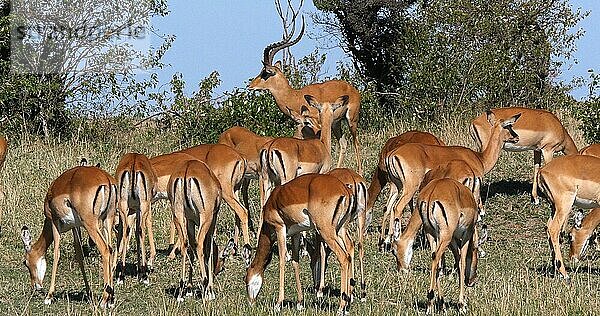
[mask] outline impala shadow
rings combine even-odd
[[[518,180],[501,180],[488,184],[482,188],[482,198],[484,203],[489,198],[493,197],[498,194],[511,195],[518,195],[528,193],[530,193],[532,188],[532,183],[528,181]]]

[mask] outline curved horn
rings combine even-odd
[[[302,27],[300,32],[297,38],[291,41],[290,41],[295,32],[295,24],[293,24],[292,29],[288,36],[284,36],[282,40],[271,44],[267,46],[264,50],[263,57],[263,64],[268,65],[272,65],[275,54],[281,50],[296,44],[298,43],[303,35],[305,28],[305,20],[303,14],[302,19]]]

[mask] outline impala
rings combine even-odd
[[[88,296],[91,299],[91,293],[85,272],[79,227],[84,227],[96,245],[101,255],[104,285],[101,307],[110,307],[114,306],[114,291],[112,273],[112,231],[116,210],[116,182],[112,176],[97,167],[91,167],[79,166],[66,171],[51,183],[44,202],[44,214],[45,218],[42,233],[36,242],[32,246],[30,230],[24,225],[21,235],[25,250],[25,264],[29,271],[32,287],[41,290],[46,270],[45,254],[50,245],[54,242],[54,256],[50,287],[43,303],[50,304],[55,291],[56,277],[60,255],[60,245],[61,233],[73,230],[76,258],[81,269]],[[100,231],[102,225],[104,232]]]
[[[354,248],[345,226],[352,210],[352,194],[347,187],[334,176],[321,174],[307,174],[299,177],[285,184],[274,189],[263,209],[263,217],[256,256],[247,270],[245,279],[249,300],[253,304],[262,286],[264,272],[271,258],[272,252],[272,244],[277,240],[279,255],[279,293],[275,309],[280,309],[283,303],[284,295],[286,245],[286,236],[293,236],[292,262],[294,267],[298,294],[297,308],[303,308],[303,299],[302,288],[300,282],[298,262],[299,258],[299,232],[314,228],[320,236],[336,255],[341,267],[341,290],[339,312],[346,313],[350,296],[351,273],[350,266],[350,250]]]
[[[570,136],[557,117],[550,112],[544,110],[519,107],[511,107],[507,108],[498,108],[492,110],[498,118],[505,119],[520,113],[522,117],[513,126],[514,131],[519,135],[519,141],[515,143],[505,143],[504,149],[508,151],[521,151],[534,150],[534,168],[532,198],[535,204],[539,204],[539,198],[536,194],[537,180],[537,176],[541,163],[541,158],[543,155],[544,163],[550,162],[553,158],[553,154],[557,152],[562,152],[567,155],[576,154],[578,152],[575,144]],[[489,141],[491,133],[490,127],[486,120],[486,114],[484,113],[476,118],[471,125],[471,129],[472,135],[480,149],[485,147]]]
[[[336,168],[327,173],[333,176],[346,185],[346,186],[352,193],[354,198],[349,219],[357,221],[357,241],[360,265],[359,266],[361,280],[361,299],[366,299],[366,284],[364,278],[364,237],[366,233],[366,227],[367,217],[366,212],[367,190],[366,182],[363,177],[351,169],[343,168]],[[311,268],[313,271],[313,278],[317,291],[317,297],[322,297],[325,285],[324,281],[326,264],[328,253],[325,252],[324,245],[321,238],[317,235],[316,247],[311,251]],[[354,270],[354,254],[352,250],[350,253],[352,275]]]
[[[482,152],[476,152],[468,148],[459,146],[440,146],[411,143],[403,145],[390,153],[386,158],[386,164],[391,182],[395,185],[391,187],[387,207],[389,212],[399,219],[405,206],[408,204],[419,187],[426,173],[437,166],[451,160],[461,160],[465,162],[477,177],[481,178],[493,168],[499,157],[502,146],[507,142],[517,142],[520,138],[510,127],[520,118],[519,114],[505,120],[496,118],[492,111],[488,111],[488,122],[492,127],[490,140]],[[390,245],[391,239],[389,233],[384,243],[386,247]],[[393,232],[393,220],[390,219],[389,232]],[[403,191],[398,199],[400,190]]]
[[[263,136],[258,135],[251,131],[243,127],[235,126],[228,129],[221,134],[217,143],[226,145],[234,149],[246,159],[247,165],[246,170],[242,184],[241,190],[245,207],[249,210],[248,188],[251,179],[259,179],[261,170],[260,167],[260,157],[259,153],[262,146],[273,139],[273,137]]]
[[[191,265],[186,292],[185,286],[186,274],[186,262],[188,258],[188,242],[195,248],[200,268],[205,299],[211,300],[215,298],[214,289],[215,264],[218,252],[214,238],[217,216],[221,199],[221,191],[220,182],[204,162],[196,160],[188,160],[172,173],[168,183],[168,195],[172,205],[175,225],[181,240],[182,267],[177,300],[182,301],[185,294],[189,294],[192,284]],[[196,225],[200,229],[194,234]],[[193,252],[189,258],[193,262]]]
[[[377,198],[382,190],[388,184],[388,171],[385,163],[385,159],[392,151],[405,144],[410,143],[418,143],[444,146],[445,144],[435,136],[427,132],[417,131],[408,131],[398,136],[393,137],[387,140],[380,152],[378,164],[373,174],[370,185],[368,189],[368,193],[367,212],[370,214]],[[389,216],[389,211],[386,211],[382,219],[380,237],[382,241],[385,234],[385,228],[384,230],[386,220]]]
[[[344,106],[348,101],[348,95],[341,96],[333,103],[317,101],[312,95],[305,95],[306,102],[319,110],[323,128],[321,131],[320,138],[314,139],[301,139],[286,137],[280,138],[276,138],[264,145],[260,153],[262,170],[261,203],[264,207],[265,202],[276,185],[284,184],[301,175],[311,173],[323,173],[329,171],[331,164],[331,129],[329,128],[332,121],[333,112],[337,109]]]
[[[431,170],[425,175],[419,191],[422,191],[427,184],[434,180],[447,178],[452,179],[466,186],[473,195],[477,204],[479,212],[478,216],[484,215],[481,208],[482,204],[475,194],[478,194],[478,184],[481,180],[475,177],[474,173],[466,163],[460,160],[452,160]],[[413,245],[416,237],[422,225],[422,219],[418,209],[415,209],[412,214],[408,223],[404,231],[400,233],[399,221],[394,224],[394,246],[392,250],[396,259],[398,271],[408,271],[413,252]],[[473,252],[468,259],[468,265],[469,269],[466,278],[467,286],[471,286],[475,283],[476,275],[477,252]],[[485,242],[484,236],[487,236],[486,225],[482,225],[482,239],[478,240],[477,249]],[[460,261],[458,252],[453,251],[457,268]],[[474,240],[478,239],[476,236]]]
[[[152,222],[151,203],[156,191],[157,177],[151,164],[147,157],[143,154],[131,153],[127,153],[121,159],[116,169],[115,176],[118,182],[118,195],[119,199],[118,204],[122,233],[119,249],[121,256],[121,261],[116,267],[116,277],[118,283],[123,283],[125,276],[126,258],[126,254],[129,247],[129,231],[131,226],[135,223],[135,235],[138,249],[137,253],[138,257],[137,271],[139,280],[147,284],[149,283],[148,276],[148,270],[152,270],[154,259],[156,255],[156,250],[152,227]],[[150,257],[146,262],[145,240],[146,230],[148,235],[150,250]]]
[[[579,152],[579,154],[584,155],[588,155],[598,157],[600,158],[600,143],[597,143],[590,145],[581,149]]]
[[[171,175],[179,168],[180,164],[188,160],[199,160],[207,164],[219,181],[222,191],[222,199],[233,209],[236,216],[236,233],[234,237],[234,241],[237,246],[240,225],[243,233],[244,245],[243,257],[249,263],[250,250],[249,223],[251,223],[247,209],[242,204],[239,200],[239,191],[241,187],[246,168],[246,160],[232,148],[228,146],[220,144],[204,144],[176,152],[155,157],[150,159],[158,178],[157,198],[167,198],[166,193],[168,189],[167,183]],[[173,245],[175,240],[175,226],[171,224],[170,244]],[[172,249],[171,257],[174,257],[174,248]]]
[[[435,308],[434,302],[436,289],[442,309],[444,305],[442,290],[439,277],[440,262],[445,251],[449,246],[459,253],[460,258],[459,271],[459,278],[460,290],[458,307],[460,311],[466,311],[465,288],[465,280],[467,276],[467,258],[473,258],[475,262],[468,267],[476,267],[477,254],[472,253],[477,251],[474,243],[476,238],[475,225],[478,215],[477,204],[471,192],[465,186],[453,179],[445,178],[431,181],[418,195],[417,206],[422,219],[425,232],[432,237],[432,258],[429,290],[427,296],[429,301],[427,313],[431,313]]]
[[[551,250],[553,266],[565,279],[569,280],[565,265],[563,261],[559,241],[559,237],[561,229],[568,218],[573,205],[587,209],[600,207],[600,158],[584,155],[572,155],[558,158],[548,163],[540,169],[538,176],[538,185],[545,194],[552,205],[552,214],[547,224],[547,232]],[[574,244],[584,242],[578,238]],[[592,217],[598,211],[592,211]],[[598,220],[590,218],[590,222]]]
[[[570,233],[571,246],[570,247],[570,258],[574,260],[578,260],[580,256],[584,253],[589,243],[598,237],[594,235],[595,228],[600,224],[600,208],[593,208],[583,219],[583,214],[580,210],[581,219],[577,221]],[[600,158],[600,144],[596,143],[583,148],[578,152],[583,155],[588,155]],[[597,248],[600,244],[596,242]]]
[[[333,123],[328,129],[333,128],[333,134],[340,145],[337,167],[341,166],[348,142],[342,132],[342,121],[345,120],[348,124],[354,146],[359,175],[362,174],[362,165],[360,157],[358,138],[358,126],[360,106],[360,94],[357,89],[345,81],[337,80],[329,80],[322,83],[311,84],[299,89],[292,88],[283,71],[280,60],[273,65],[273,60],[276,53],[297,43],[304,34],[304,20],[298,38],[293,39],[295,22],[298,12],[293,12],[291,24],[293,29],[279,41],[266,46],[263,55],[263,67],[259,75],[250,82],[249,88],[257,90],[268,90],[273,96],[279,109],[299,124],[309,121],[319,129],[324,130],[320,126],[319,113],[317,109],[312,106],[307,106],[304,97],[306,95],[313,95],[318,101],[334,103],[340,96],[346,95],[349,99],[343,106],[335,110],[333,114]],[[278,8],[281,18],[285,20],[281,13],[282,9]]]

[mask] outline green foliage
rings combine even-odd
[[[576,107],[574,107],[573,115],[580,121],[580,129],[582,130],[587,141],[591,143],[600,143],[600,125],[598,120],[600,117],[600,74],[594,73],[594,70],[589,70],[590,76],[590,80],[588,85],[589,91],[587,100],[578,103]]]
[[[482,110],[481,104],[500,106],[522,104],[537,107],[560,103],[565,93],[564,89],[557,89],[553,81],[559,75],[562,64],[568,61],[575,48],[575,42],[583,33],[570,31],[586,15],[578,11],[573,11],[568,1],[532,0],[525,1],[507,0],[496,1],[448,0],[439,1],[345,0],[321,0],[314,3],[324,13],[316,15],[315,20],[327,32],[342,39],[342,46],[351,53],[354,62],[367,81],[371,81],[386,114],[424,121],[436,120],[440,113],[473,115]]]
[[[214,72],[200,82],[198,91],[190,98],[186,97],[183,93],[185,85],[180,75],[175,76],[171,82],[174,89],[175,101],[171,110],[176,114],[172,116],[173,124],[184,145],[189,146],[201,143],[215,143],[222,132],[231,127],[236,125],[245,127],[260,135],[281,136],[292,136],[294,128],[293,121],[280,112],[273,99],[269,93],[254,93],[236,89],[218,98],[212,98],[215,89],[220,83],[219,74]]]

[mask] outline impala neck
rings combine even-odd
[[[290,107],[293,110],[299,113],[299,104],[303,104],[304,99],[297,101],[294,99],[299,99],[303,97],[298,95],[297,90],[293,89],[290,85],[288,80],[283,75],[281,78],[272,84],[268,89],[275,99],[276,103],[280,110],[286,114],[288,114],[288,111],[286,107]]]
[[[268,264],[270,263],[272,255],[271,248],[273,240],[272,239],[272,230],[271,226],[266,223],[263,223],[260,233],[258,243],[257,251],[255,256],[247,271],[247,275],[250,276],[258,275],[262,276]]]
[[[500,139],[502,130],[503,128],[499,126],[494,126],[488,142],[486,146],[483,150],[478,156],[482,162],[484,170],[484,174],[486,174],[492,170],[496,163],[499,158],[502,147],[503,147],[504,141]]]
[[[44,224],[42,232],[38,239],[31,247],[29,253],[34,257],[36,257],[31,259],[37,259],[40,257],[44,256],[48,248],[49,248],[53,241],[52,224],[51,220],[46,218]]]
[[[330,107],[322,111],[320,115],[321,125],[321,135],[320,140],[326,148],[327,155],[326,153],[326,160],[331,162],[331,157],[332,141],[331,137],[332,133],[332,128],[333,112]]]

